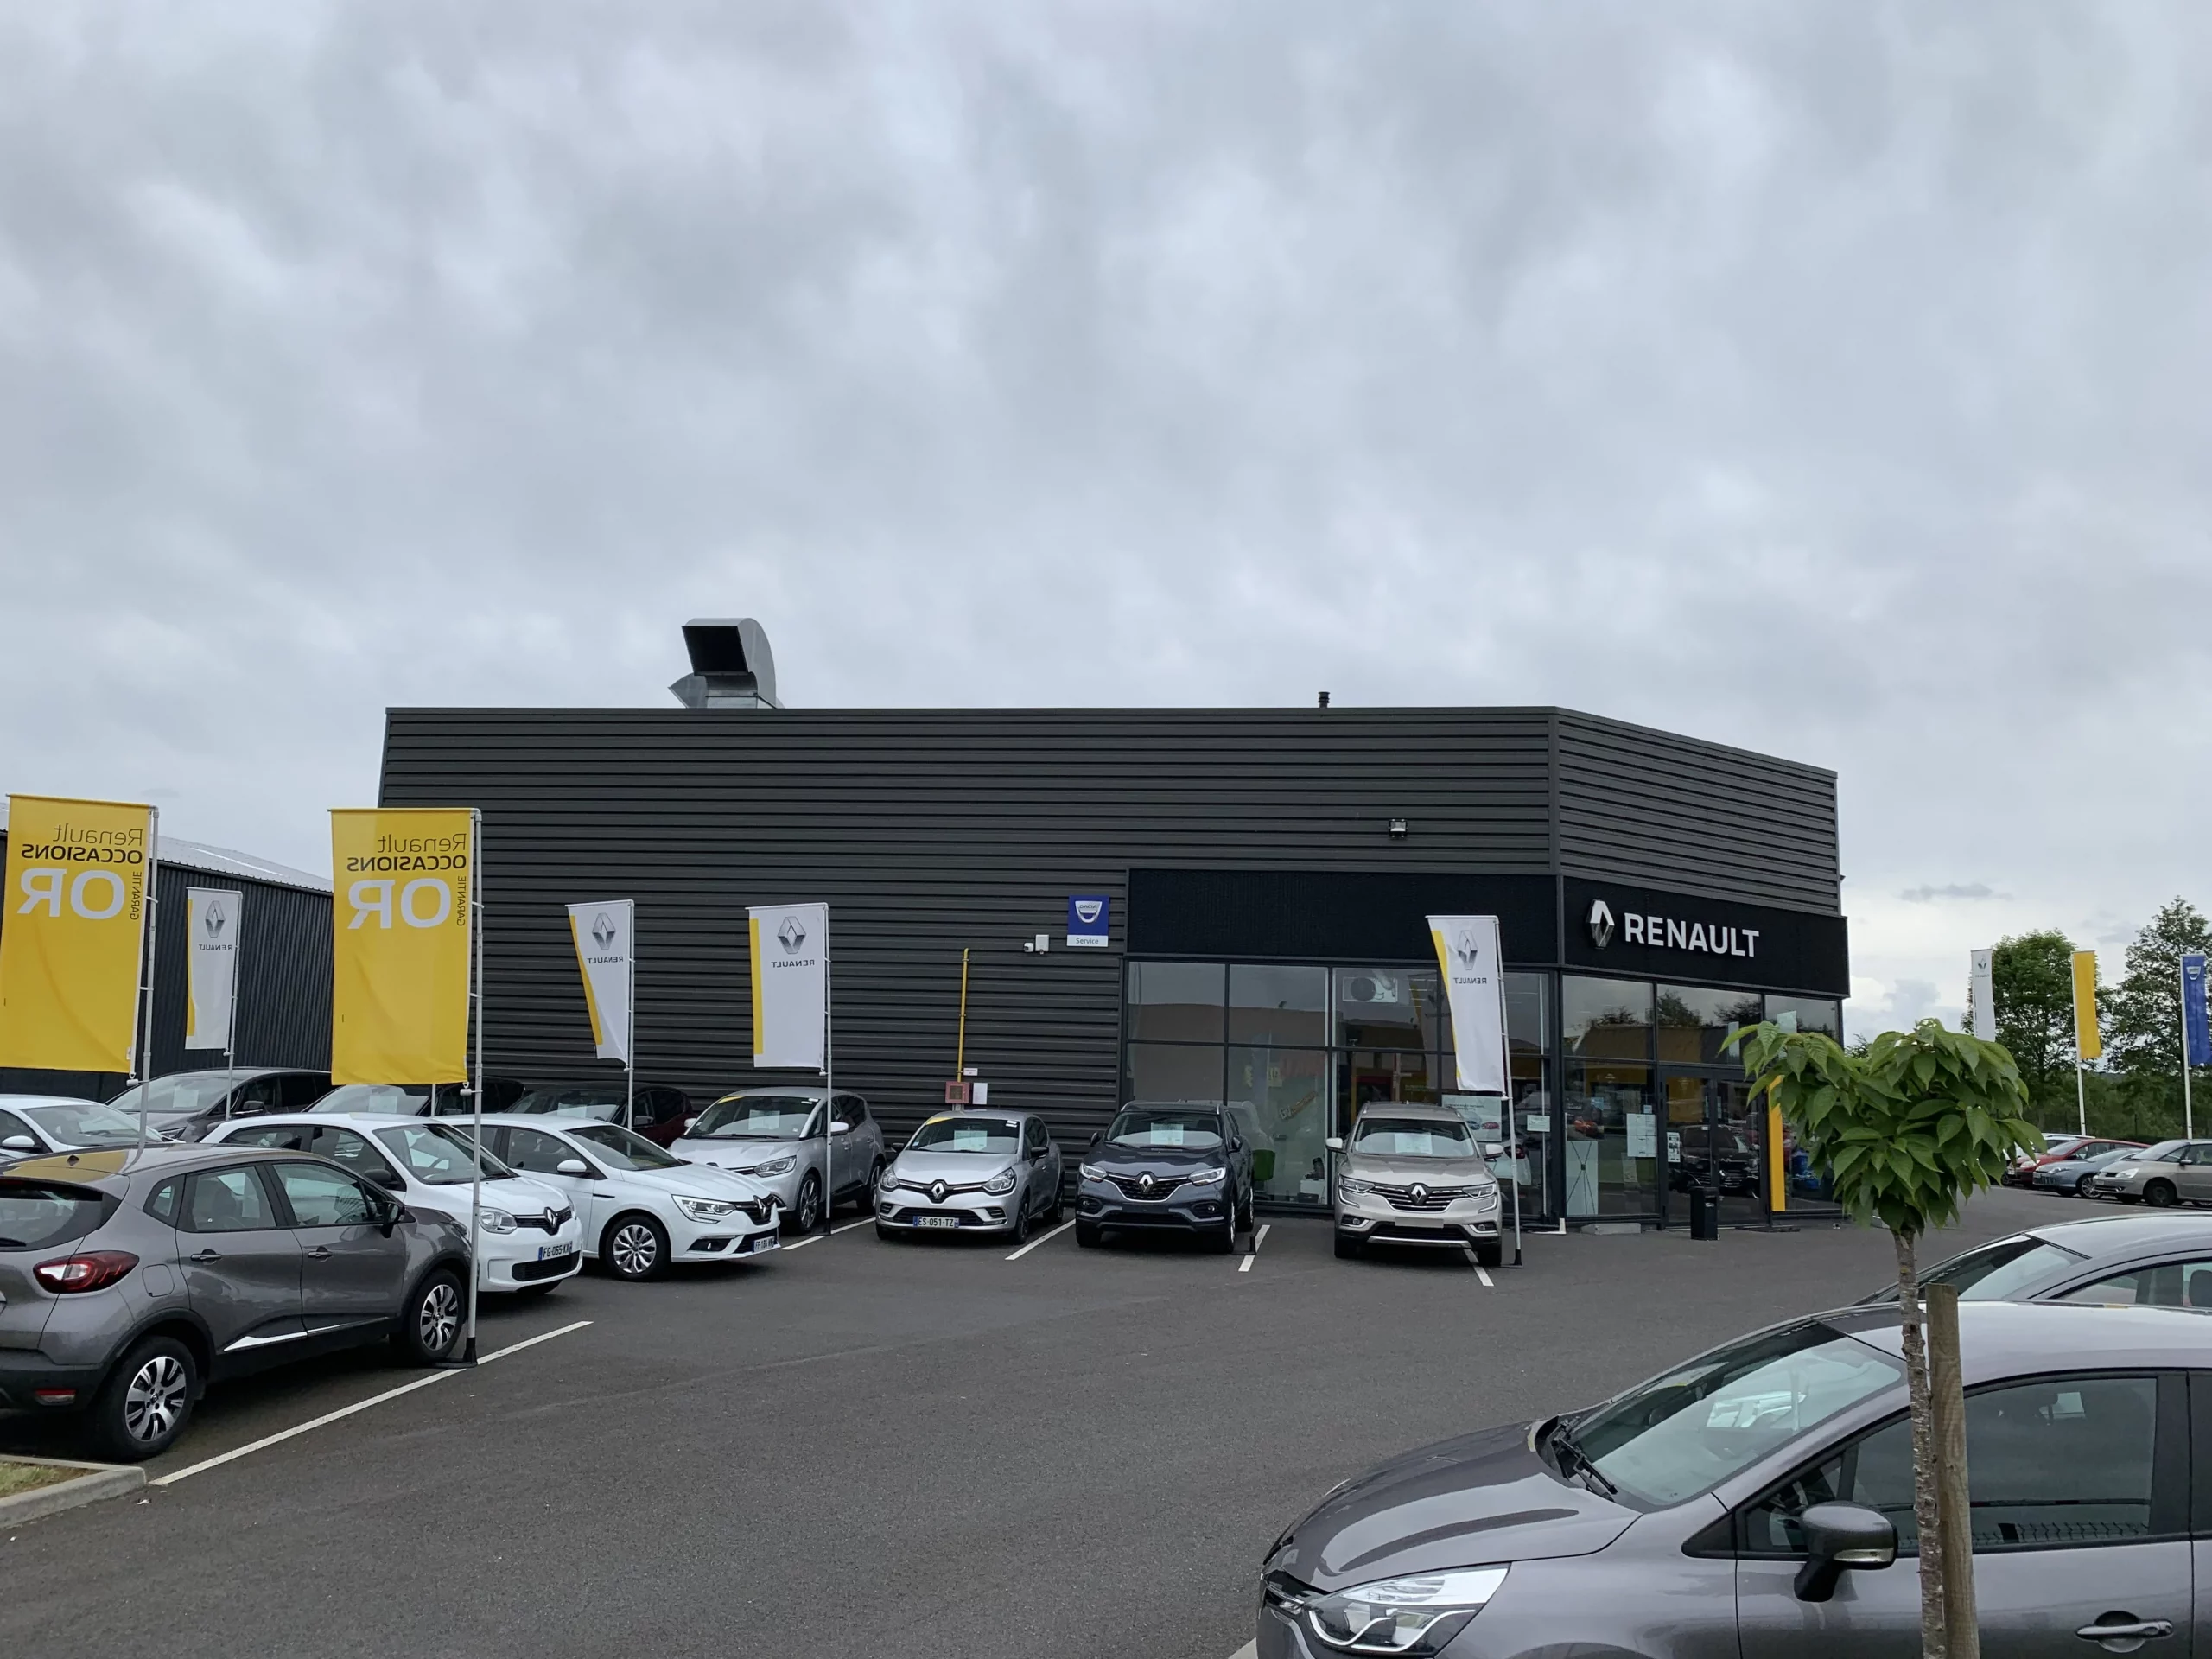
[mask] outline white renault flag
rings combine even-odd
[[[1432,916],[1427,918],[1440,967],[1445,979],[1455,1051],[1458,1088],[1461,1092],[1510,1096],[1504,1055],[1504,1015],[1499,922],[1495,916]]]
[[[598,1058],[631,1063],[634,976],[633,943],[634,903],[629,899],[567,906],[569,919],[584,987],[596,1054]]]
[[[226,1050],[231,1046],[244,897],[239,891],[188,887],[188,997],[185,1048]]]
[[[1972,1008],[1972,1034],[1981,1040],[1994,1041],[1996,1037],[1993,989],[1993,949],[1980,949],[1970,951],[1970,985]]]
[[[752,907],[748,908],[753,1058],[755,1066],[822,1071],[824,1066],[829,907],[817,903]]]

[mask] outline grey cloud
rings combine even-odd
[[[2009,899],[2012,895],[1999,893],[1985,882],[1938,886],[1926,885],[1900,892],[1898,897],[1907,902],[1923,904],[1947,900]]]

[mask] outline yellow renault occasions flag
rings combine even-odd
[[[474,814],[467,809],[333,810],[334,929],[333,1078],[335,1083],[443,1083],[466,1080],[469,1015],[471,912],[475,856]]]
[[[133,1073],[140,963],[149,910],[148,874],[154,848],[153,809],[145,805],[15,795],[10,798],[4,920],[0,922],[0,1065]]]

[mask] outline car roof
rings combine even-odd
[[[818,1103],[827,1092],[823,1085],[810,1084],[773,1085],[761,1084],[725,1092],[715,1096],[713,1103],[749,1097],[788,1096],[804,1098]]]
[[[348,1127],[375,1128],[389,1127],[421,1127],[427,1123],[466,1122],[472,1120],[466,1115],[444,1115],[433,1118],[416,1114],[294,1111],[281,1113],[261,1114],[230,1119],[226,1122],[252,1126]],[[217,1129],[223,1129],[226,1124],[218,1123]]]
[[[0,1094],[0,1109],[25,1108],[33,1106],[60,1105],[89,1107],[105,1103],[84,1097],[47,1094]]]
[[[265,1161],[307,1155],[288,1150],[194,1143],[189,1145],[168,1144],[138,1148],[93,1149],[29,1158],[0,1168],[0,1180],[23,1179],[65,1182],[108,1191],[123,1191],[135,1175],[186,1171],[218,1165]]]
[[[2024,1230],[2024,1234],[2069,1249],[2098,1255],[2177,1243],[2212,1242],[2212,1213],[2173,1212],[2086,1217],[2044,1224]]]
[[[1962,1362],[1968,1383],[2058,1370],[2125,1369],[2138,1366],[2212,1370],[2212,1315],[2187,1309],[1994,1301],[1961,1301],[1958,1306]],[[1824,1322],[1893,1356],[1902,1354],[1902,1332],[1895,1303],[1856,1306],[1817,1317]]]
[[[1369,1102],[1360,1108],[1360,1117],[1363,1121],[1369,1112],[1379,1109],[1393,1116],[1402,1116],[1465,1124],[1466,1121],[1456,1111],[1449,1108],[1421,1103]]]

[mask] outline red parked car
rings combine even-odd
[[[510,1113],[542,1115],[623,1123],[626,1103],[632,1103],[623,1084],[616,1083],[532,1089],[506,1109]],[[685,1093],[672,1087],[639,1085],[635,1090],[631,1127],[639,1135],[664,1148],[679,1136],[694,1110]]]
[[[2123,1149],[2138,1149],[2144,1144],[2110,1137],[2072,1136],[2056,1142],[2040,1155],[2026,1154],[2015,1160],[2004,1176],[2005,1185],[2024,1187],[2031,1186],[2035,1171],[2054,1163],[2077,1161],[2111,1151]]]

